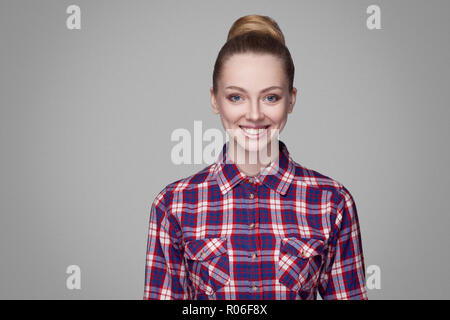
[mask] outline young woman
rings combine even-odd
[[[216,162],[193,175],[167,185],[157,196],[152,205],[150,216],[146,263],[144,299],[316,299],[318,292],[323,299],[367,299],[365,283],[365,270],[359,224],[355,203],[350,193],[341,183],[295,162],[291,157],[285,143],[277,139],[294,107],[297,90],[293,87],[294,65],[283,35],[277,23],[268,16],[249,15],[238,19],[230,29],[227,41],[219,52],[214,68],[211,101],[214,112],[220,115],[222,123],[230,138],[224,145]]]

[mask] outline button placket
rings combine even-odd
[[[250,210],[249,213],[249,229],[252,230],[255,228],[255,217],[254,210]],[[249,191],[248,198],[255,201],[256,199],[256,188],[254,184],[252,184],[252,185],[248,187]],[[249,181],[253,181],[253,178],[248,178]]]
[[[259,206],[258,201],[258,185],[255,181],[255,178],[251,177],[253,178],[248,178],[246,188],[248,192],[247,196],[248,202],[248,206],[246,210],[247,213],[249,237],[248,252],[248,256],[249,286],[249,290],[248,288],[250,294],[259,294],[260,288],[258,285],[261,280],[259,276],[260,275],[259,268],[258,257],[257,252],[260,250],[258,237],[257,226]]]
[[[250,185],[248,189],[249,189],[249,193],[248,198],[252,200],[256,198],[256,184],[255,186],[253,178],[249,178]]]

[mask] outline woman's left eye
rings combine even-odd
[[[270,95],[265,98],[272,98],[267,101],[271,102],[275,102],[279,100],[279,97],[276,95]]]

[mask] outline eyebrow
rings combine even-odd
[[[233,89],[238,90],[243,92],[247,92],[246,90],[240,87],[236,86],[228,86],[224,89]],[[282,90],[283,88],[279,86],[272,86],[267,88],[266,88],[262,90],[261,91],[261,92],[265,92],[273,89],[280,89]]]

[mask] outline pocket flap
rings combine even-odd
[[[308,258],[314,256],[322,254],[324,242],[322,240],[313,238],[298,238],[293,237],[289,238],[283,238],[280,249],[281,252],[284,252],[294,256],[299,256],[304,258]]]
[[[203,261],[204,260],[208,260],[216,256],[219,256],[227,252],[227,248],[226,244],[227,238],[208,238],[206,239],[199,239],[190,241],[185,244],[185,255],[188,259],[195,260]]]

